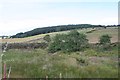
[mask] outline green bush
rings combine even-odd
[[[72,31],[67,34],[58,34],[54,37],[53,42],[52,41],[49,47],[49,52],[53,53],[57,51],[70,52],[79,51],[84,49],[84,47],[85,49],[88,43],[88,39],[87,41],[86,36],[87,35],[81,34],[78,32],[76,31],[78,30],[74,30]]]
[[[50,35],[45,35],[43,38],[45,41],[50,42],[51,40]]]
[[[103,45],[111,43],[110,37],[111,38],[109,35],[105,34],[106,35],[102,35],[100,38],[100,42],[99,40],[100,44],[104,44]]]
[[[109,50],[111,46],[111,42],[110,38],[112,38],[108,35],[106,34],[101,36],[99,41],[100,43],[99,49],[104,51],[105,50]]]

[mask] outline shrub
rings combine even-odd
[[[100,44],[104,44],[103,45],[111,43],[110,39],[111,37],[110,36],[106,34],[107,35],[102,35],[100,38],[100,42],[99,40]]]
[[[50,35],[45,35],[43,39],[48,42],[52,41],[51,40]]]
[[[99,45],[100,50],[109,50],[111,46],[110,47],[111,42],[110,38],[112,38],[110,36],[106,34],[107,35],[102,35],[100,38],[100,42],[99,40],[100,43],[100,47]]]
[[[49,47],[49,52],[52,52],[53,53],[57,51],[62,51],[67,52],[65,51],[70,52],[82,50],[85,48],[86,48],[88,41],[86,38],[86,35],[82,34],[81,34],[75,30],[72,31],[67,34],[58,34],[54,37],[53,42],[52,41]]]

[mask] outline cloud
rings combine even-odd
[[[92,24],[96,25],[101,24],[107,25],[111,24],[109,25],[119,24],[117,23],[118,19],[119,18],[113,18],[115,17],[111,18],[103,18],[105,19],[99,18],[98,20],[90,19],[85,20],[87,19],[83,19],[72,17],[51,17],[47,18],[48,17],[41,19],[33,19],[19,20],[15,21],[17,20],[7,21],[0,21],[1,22],[3,23],[0,23],[0,27],[2,27],[0,30],[0,35],[7,35],[9,32],[9,35],[11,35],[15,34],[19,32],[22,32],[30,30],[35,28],[44,27],[59,25],[75,24]]]
[[[40,27],[44,27],[58,25],[76,24],[98,24],[103,25],[118,24],[117,11],[117,4],[115,3],[105,3],[100,3],[94,4],[96,3],[90,3],[92,4],[88,5],[89,3],[85,4],[87,3],[76,3],[72,4],[66,3],[58,3],[50,4],[52,3],[38,4],[40,3],[36,4],[32,3],[33,4],[24,4],[24,2],[30,1],[26,0],[21,4],[6,4],[2,9],[2,16],[0,12],[0,17],[3,17],[1,18],[0,19],[0,27],[1,27],[0,31],[0,35],[12,35],[17,33],[20,32],[28,31],[29,30]],[[33,2],[38,1],[36,0],[35,1],[32,0],[30,0],[31,2],[34,1]],[[13,0],[9,1],[7,2],[10,2],[15,1]],[[18,0],[22,2],[24,0]],[[3,0],[4,2],[8,0]],[[0,8],[2,7],[0,4]],[[103,8],[104,7],[104,10]]]

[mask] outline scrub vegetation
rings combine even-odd
[[[46,76],[49,78],[118,78],[118,67],[119,69],[118,63],[119,65],[118,58],[118,40],[117,42],[118,37],[117,32],[117,28],[107,28],[103,29],[89,29],[75,30],[59,32],[49,33],[43,35],[41,40],[36,40],[40,42],[33,41],[25,43],[26,42],[18,43],[11,43],[14,47],[15,48],[8,47],[7,51],[5,52],[4,53],[2,63],[6,63],[7,65],[7,74],[9,66],[11,66],[11,71],[10,78],[46,78]],[[95,39],[95,43],[91,42]],[[115,33],[110,33],[112,31]],[[9,44],[8,44],[9,47],[11,45]],[[42,47],[38,46],[42,45]],[[22,47],[25,46],[25,48]],[[32,36],[31,39],[33,38]]]

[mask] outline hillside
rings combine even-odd
[[[11,67],[11,71],[10,78],[46,78],[48,75],[48,78],[118,78],[118,67],[119,69],[118,62],[118,46],[115,46],[110,49],[112,50],[105,51],[97,50],[93,48],[89,48],[84,51],[80,51],[69,53],[57,52],[53,54],[48,53],[46,49],[10,49],[6,52],[5,52],[3,57],[2,58],[2,64],[3,66],[5,61],[6,62],[7,72],[8,74],[9,68],[10,67]]]
[[[94,28],[90,28],[84,29],[86,28],[82,29],[78,29],[77,28],[78,32],[86,34],[88,39],[89,39],[89,43],[97,43],[99,39],[100,36],[104,34],[107,34],[111,36],[112,37],[111,40],[113,42],[117,42],[118,40],[118,28],[116,27],[117,28],[113,27],[108,28],[104,29],[106,28],[96,28],[92,29]],[[56,35],[57,34],[65,34],[69,32],[70,30],[66,31],[54,32],[43,34],[41,34],[33,36],[22,38],[16,38],[6,39],[2,39],[2,43],[8,42],[11,43],[15,43],[28,42],[32,42],[30,43],[36,42],[41,43],[39,42],[44,42],[43,37],[47,34],[48,34],[52,37]]]
[[[100,28],[113,27],[112,25],[105,26],[103,25],[98,25],[84,24],[74,24],[70,25],[62,25],[54,26],[39,28],[38,28],[22,33],[24,32],[17,33],[17,34],[10,37],[14,38],[22,38],[36,35],[40,34],[44,34],[54,32],[64,31],[76,29],[90,28]],[[117,27],[117,25],[114,25],[114,27]]]
[[[107,34],[112,37],[111,40],[113,44],[109,44],[111,45],[106,49],[105,50],[103,46],[96,44],[91,44],[83,50],[75,51],[71,52],[67,52],[59,51],[52,53],[49,52],[48,49],[49,46],[44,44],[44,45],[40,42],[44,42],[43,37],[48,34],[49,34],[52,39],[57,34],[69,34],[70,30],[66,31],[55,32],[37,35],[29,37],[21,38],[2,39],[2,41],[3,43],[8,42],[9,44],[6,43],[8,45],[6,50],[3,54],[5,55],[2,55],[2,67],[4,67],[4,61],[6,64],[6,73],[8,74],[11,66],[11,69],[10,78],[118,78],[118,62],[119,64],[118,57],[118,43],[114,43],[114,42],[118,42],[118,28],[114,27],[109,27],[111,28],[97,28],[77,29],[77,32],[86,34],[89,41],[89,43],[97,43],[99,39],[100,36],[104,34]],[[11,44],[9,43],[14,43],[16,44]],[[1,74],[4,74],[4,71],[2,71],[3,73]],[[64,37],[67,39],[69,38]],[[45,45],[45,48],[42,48],[44,47]]]

